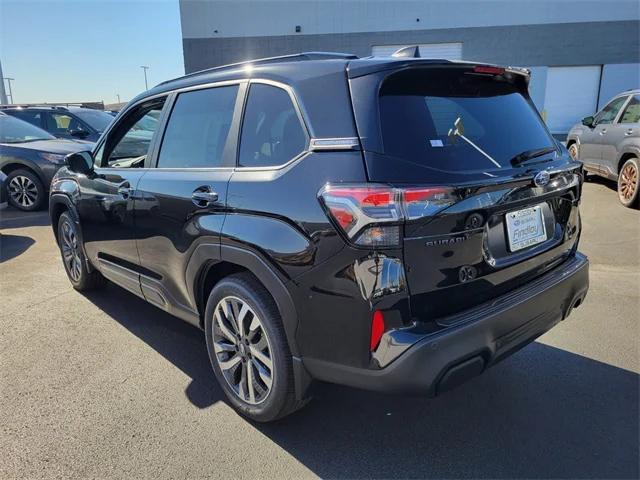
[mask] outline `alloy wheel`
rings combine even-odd
[[[9,194],[15,203],[23,207],[28,208],[37,203],[39,194],[36,184],[32,180],[25,176],[21,175],[17,175],[10,180],[8,187]]]
[[[239,298],[231,296],[227,296],[220,300],[215,308],[212,329],[213,346],[217,363],[227,383],[238,397],[243,401],[250,404],[258,404],[264,401],[271,391],[274,373],[270,343],[264,326],[260,318],[248,304]]]
[[[80,247],[75,227],[71,222],[65,221],[62,226],[61,248],[63,260],[67,268],[69,274],[73,281],[80,282],[82,265],[79,250]]]
[[[636,191],[638,180],[638,171],[635,165],[631,162],[628,162],[623,168],[620,174],[619,185],[619,195],[623,201],[628,202],[633,198]]]
[[[571,156],[574,160],[578,160],[578,148],[576,144],[575,143],[571,145],[568,150]]]

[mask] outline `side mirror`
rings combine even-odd
[[[86,138],[89,134],[90,133],[84,130],[78,129],[76,130],[71,130],[69,131],[69,135],[73,137],[82,139]]]
[[[594,123],[594,117],[592,116],[587,116],[582,119],[582,124],[587,127],[592,128]]]
[[[94,163],[94,159],[89,151],[82,151],[67,155],[65,158],[65,163],[72,172],[83,174],[88,174],[93,171]]]

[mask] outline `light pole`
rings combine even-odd
[[[4,81],[2,80],[0,82],[0,105],[3,105],[8,103],[8,102],[5,90]],[[0,62],[0,79],[2,79],[3,79],[2,66]]]
[[[15,104],[14,99],[12,92],[11,82],[14,81],[15,81],[15,79],[10,77],[2,77],[4,78],[2,79],[7,81],[8,89],[8,95],[11,99],[11,104]]]
[[[121,95],[117,94],[116,93],[117,99],[118,104],[119,104],[121,103],[120,96]]]
[[[147,70],[149,69],[149,66],[140,66],[140,68],[142,68],[144,72],[145,84],[145,90],[148,90]]]

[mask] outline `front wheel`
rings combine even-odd
[[[205,328],[207,348],[214,374],[232,406],[241,414],[255,421],[264,422],[272,421],[290,414],[304,404],[295,400],[292,359],[277,307],[266,289],[249,273],[238,273],[221,280],[210,293],[205,314]]]
[[[75,289],[79,291],[84,291],[102,287],[106,282],[103,276],[97,271],[93,270],[89,270],[82,247],[77,225],[71,216],[69,212],[64,212],[59,219],[57,233],[58,231],[58,242],[60,249],[65,270],[70,281]]]
[[[618,177],[618,196],[621,203],[626,207],[637,207],[639,195],[640,187],[639,163],[637,158],[630,158],[623,164]]]
[[[43,184],[36,174],[31,171],[24,169],[13,170],[8,176],[6,180],[8,199],[10,204],[16,208],[25,211],[34,211],[40,209],[44,202],[45,198],[45,190]]]

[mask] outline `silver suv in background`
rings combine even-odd
[[[640,156],[640,90],[630,90],[617,95],[596,114],[585,118],[571,129],[567,138],[567,147],[574,158],[583,162],[585,169],[589,172],[617,181],[619,198],[622,204],[628,207],[637,207],[640,188],[639,162]]]

